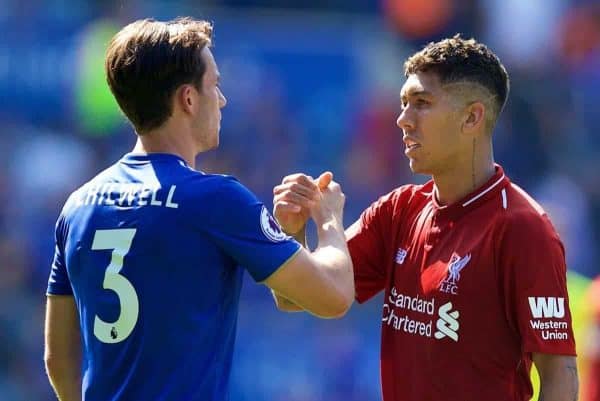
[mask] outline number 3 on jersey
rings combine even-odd
[[[94,323],[94,335],[101,341],[105,343],[117,343],[126,339],[132,332],[137,322],[139,313],[139,303],[137,293],[129,280],[119,273],[123,266],[123,261],[130,248],[137,229],[110,229],[108,230],[96,230],[91,249],[96,250],[112,250],[111,260],[105,272],[103,284],[103,288],[114,291],[118,295],[120,306],[120,314],[116,321],[112,323],[105,322],[96,314]]]

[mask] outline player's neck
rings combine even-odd
[[[473,162],[461,164],[449,169],[445,169],[443,173],[437,174],[432,177],[434,181],[437,192],[437,201],[445,205],[453,204],[479,188],[495,174],[495,167],[493,157],[491,154],[489,156]]]
[[[133,150],[134,153],[166,153],[176,155],[184,159],[191,168],[195,168],[195,157],[197,153],[194,145],[190,143],[189,136],[183,134],[182,130],[169,124],[139,136]]]

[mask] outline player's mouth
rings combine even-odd
[[[406,148],[405,149],[405,154],[408,155],[421,147],[421,146],[422,145],[408,137],[404,137],[403,140],[405,144]]]

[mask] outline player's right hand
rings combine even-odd
[[[274,215],[284,231],[288,234],[293,235],[299,232],[304,228],[307,221],[311,215],[311,209],[317,205],[321,200],[321,192],[320,187],[326,188],[331,180],[331,177],[322,175],[316,181],[310,176],[300,173],[285,176],[281,184],[274,187],[273,191]]]
[[[343,210],[345,202],[345,196],[342,191],[340,186],[337,182],[333,181],[333,174],[330,172],[325,172],[316,180],[320,191],[320,200],[311,209],[311,215],[317,225],[323,224],[329,222],[333,222],[339,224],[342,228]]]

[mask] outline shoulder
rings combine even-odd
[[[542,248],[558,244],[562,247],[558,234],[543,207],[526,192],[516,184],[510,183],[506,188],[506,207],[501,216],[501,225],[500,229],[501,235],[501,241],[509,243],[513,246],[524,248]]]
[[[517,228],[525,231],[538,230],[551,232],[555,232],[554,228],[547,214],[541,205],[536,201],[524,190],[514,183],[510,183],[506,189],[506,212],[504,215],[504,222],[508,227]]]
[[[371,204],[371,209],[376,209],[389,212],[394,214],[407,208],[417,207],[422,204],[426,203],[430,199],[433,186],[431,182],[421,185],[409,184],[401,186],[382,196]]]
[[[195,220],[199,219],[208,222],[219,224],[224,221],[231,221],[245,218],[247,213],[262,204],[254,194],[236,178],[230,175],[210,174],[197,174],[190,177],[176,187],[181,200],[186,206],[181,211],[194,217]]]
[[[59,214],[55,224],[55,237],[59,242],[65,239],[69,231],[69,227],[75,224],[78,206],[81,202],[81,200],[87,190],[89,183],[86,183],[71,193],[68,196]]]
[[[114,170],[115,164],[103,170],[69,194],[65,202],[60,215],[68,216],[81,204],[82,200],[89,191],[99,191],[99,186],[105,183],[109,182]]]
[[[507,210],[511,211],[512,213],[542,216],[546,215],[546,212],[540,204],[524,190],[515,183],[510,182],[506,188],[506,202]]]
[[[565,250],[558,234],[554,228],[543,208],[524,191],[513,183],[506,187],[506,209],[502,208],[499,214],[499,225],[496,232],[497,236],[494,241],[496,250],[496,260],[499,270],[509,277],[517,276],[524,286],[536,282],[541,285],[549,280],[562,280],[566,273]]]
[[[347,235],[354,236],[357,232],[372,229],[383,232],[389,230],[391,226],[400,224],[409,211],[420,209],[428,201],[428,191],[430,198],[432,185],[429,183],[424,185],[416,185],[410,184],[399,187],[380,197],[366,209],[362,213],[360,217],[349,229]]]
[[[81,203],[87,192],[94,184],[92,179],[69,194],[64,204],[59,217],[59,220],[67,220],[74,212]]]
[[[199,173],[189,176],[184,185],[188,191],[188,195],[204,199],[211,199],[217,201],[222,204],[241,199],[245,199],[249,197],[254,197],[253,193],[236,178],[230,175],[212,174],[206,174]]]

